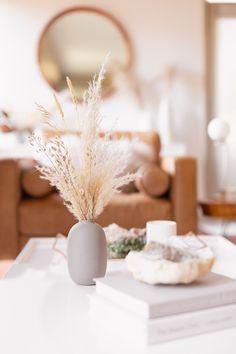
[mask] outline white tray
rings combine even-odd
[[[47,238],[31,238],[16,259],[13,265],[8,272],[5,277],[10,277],[19,267],[21,263],[23,267],[32,266],[38,268],[46,269],[51,266],[60,265],[61,270],[65,271],[66,267],[66,263],[64,257],[53,249],[53,245],[56,240],[52,236]],[[214,272],[225,275],[236,279],[236,246],[222,236],[199,236],[201,240],[205,242],[213,251],[216,257],[216,261],[212,271]],[[108,260],[108,272],[121,269],[125,267],[125,261],[118,259],[116,260]],[[66,254],[66,239],[59,239],[57,243],[57,248]],[[196,243],[196,237],[192,236],[188,236],[188,242]]]

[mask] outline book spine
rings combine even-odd
[[[99,326],[104,329],[112,336],[116,337],[118,332],[124,342],[135,344],[156,344],[194,335],[216,331],[236,326],[236,304],[198,311],[170,316],[163,318],[148,320],[143,320],[139,317],[134,315],[115,305],[103,298],[97,295],[90,298],[91,304],[91,309],[90,314]]]
[[[203,294],[202,296],[192,299],[183,299],[183,300],[161,305],[159,304],[153,306],[149,308],[149,318],[152,319],[167,316],[178,315],[176,314],[207,309],[228,305],[236,303],[236,293],[235,289],[226,289],[218,293],[210,294],[212,293]]]
[[[147,344],[155,344],[177,339],[179,338],[191,336],[199,334],[211,332],[233,327],[236,326],[236,304],[198,311],[186,314],[180,314],[175,316],[171,316],[161,319],[153,320],[149,321],[150,323],[147,328]]]

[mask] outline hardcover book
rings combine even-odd
[[[96,278],[96,293],[111,301],[111,302],[139,315],[144,318],[149,319],[159,318],[193,311],[202,310],[225,305],[236,303],[236,280],[218,274],[210,273],[206,276],[192,284],[186,285],[149,285],[135,280],[131,274],[126,271],[120,271],[107,274],[105,278]]]
[[[221,306],[214,308],[191,312],[148,320],[143,319],[139,316],[113,304],[97,294],[90,295],[90,316],[96,332],[101,331],[101,336],[105,332],[110,338],[114,338],[114,342],[121,341],[124,346],[131,345],[132,351],[135,345],[150,345],[204,333],[211,332],[236,326],[236,304]]]

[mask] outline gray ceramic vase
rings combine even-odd
[[[107,262],[107,250],[105,232],[104,234],[103,228],[94,222],[90,221],[83,221],[74,225],[69,232],[68,237],[67,252],[68,264],[68,268],[71,279],[77,284],[84,285],[95,285],[94,278],[104,276],[106,272]]]

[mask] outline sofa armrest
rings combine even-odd
[[[17,160],[12,160],[0,160],[0,259],[14,258],[17,254],[18,250],[18,206],[21,194],[20,189],[20,166]]]
[[[197,172],[196,159],[192,157],[181,157],[173,158],[167,157],[162,159],[161,164],[162,168],[172,176],[170,196],[171,196],[173,212],[173,216],[177,224],[177,234],[185,234],[189,232],[197,233],[197,181],[196,174]]]

